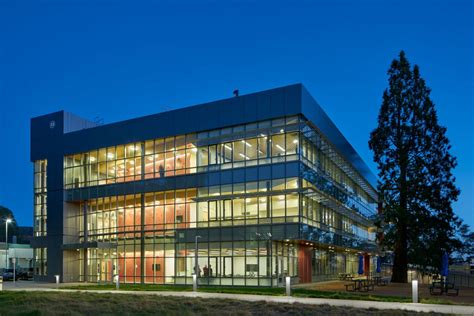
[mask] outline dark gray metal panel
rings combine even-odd
[[[63,117],[64,113],[63,111],[59,111],[31,119],[30,126],[30,158],[32,162],[38,160],[46,159],[50,155],[54,153],[62,153],[63,125]]]
[[[284,87],[198,105],[147,116],[68,133],[64,135],[64,154],[81,152],[97,148],[163,137],[209,130],[285,116],[295,115],[301,112],[300,100],[302,85],[297,84]]]

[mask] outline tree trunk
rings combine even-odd
[[[407,215],[408,214],[407,207],[407,183],[406,179],[407,169],[407,155],[402,152],[400,159],[400,194],[399,217],[397,224],[397,230],[398,234],[394,251],[394,259],[392,271],[392,282],[407,283],[408,261],[407,250],[407,240],[408,236],[407,231],[408,220]]]
[[[398,223],[398,236],[394,251],[394,260],[392,270],[392,277],[390,281],[400,283],[407,283],[408,262],[407,253],[407,235],[406,224],[402,223]]]

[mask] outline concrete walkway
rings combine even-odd
[[[229,299],[256,302],[261,301],[283,303],[297,303],[315,305],[327,305],[343,307],[349,307],[365,309],[373,308],[381,310],[403,310],[417,312],[431,312],[461,315],[474,315],[474,306],[449,305],[429,304],[400,303],[396,302],[382,302],[355,300],[311,298],[276,296],[264,295],[234,294],[195,292],[153,291],[138,291],[94,290],[83,290],[61,289],[54,288],[51,283],[45,284],[36,284],[34,283],[29,285],[25,284],[17,284],[17,286],[12,286],[12,284],[5,284],[4,290],[11,291],[27,291],[68,292],[77,292],[119,294],[168,296],[213,299]]]

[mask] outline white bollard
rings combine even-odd
[[[413,303],[418,303],[418,280],[412,280],[412,299]]]
[[[119,275],[118,274],[114,277],[116,277],[115,281],[116,285],[116,290],[119,290],[120,285],[119,282]]]
[[[60,276],[59,275],[55,275],[56,286],[59,287]]]
[[[197,290],[197,275],[195,274],[193,274],[193,291],[196,292]]]
[[[286,285],[286,294],[287,296],[291,296],[291,277],[287,276],[285,279]]]

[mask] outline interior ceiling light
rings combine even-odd
[[[251,147],[252,147],[252,145],[244,140],[242,140],[242,144],[243,142],[246,146]]]
[[[282,151],[284,152],[286,150],[284,148],[277,144],[276,147]]]

